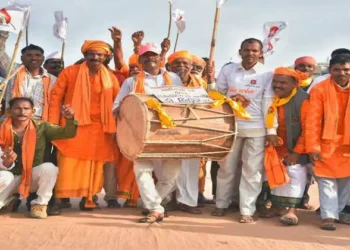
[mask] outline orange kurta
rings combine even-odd
[[[91,103],[90,110],[91,124],[83,126],[79,126],[77,132],[77,136],[72,139],[53,142],[55,145],[63,155],[85,160],[92,160],[96,161],[109,162],[114,160],[113,143],[114,145],[113,134],[105,133],[103,131],[103,125],[101,121],[101,101],[102,85],[98,78],[94,77],[90,77],[91,89]],[[60,112],[62,104],[67,104],[71,105],[76,82],[80,67],[80,65],[73,65],[63,70],[60,75],[51,94],[49,113],[49,122],[56,124],[63,124],[64,120],[60,118]],[[113,92],[110,102],[113,103],[115,98],[119,91],[119,83],[116,77],[111,72],[111,78],[114,86],[109,90]]]
[[[313,88],[310,95],[310,106],[307,118],[306,135],[306,149],[308,153],[316,152],[321,153],[322,161],[317,161],[314,170],[316,176],[330,178],[342,178],[350,176],[350,145],[345,145],[344,142],[345,126],[350,126],[345,121],[346,112],[349,107],[349,88],[345,89],[342,89],[334,83],[328,79],[327,79]],[[326,120],[327,120],[325,107],[329,103],[336,103],[338,107],[338,123],[334,139],[324,139],[324,126]],[[329,97],[329,85],[326,84],[335,84],[336,98],[331,100]]]

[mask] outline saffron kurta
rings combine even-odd
[[[106,71],[112,82],[110,88],[104,90],[102,81],[98,74],[91,76],[87,79],[90,85],[89,89],[90,101],[90,116],[91,124],[82,125],[78,125],[77,136],[73,139],[58,141],[52,143],[59,149],[58,165],[59,169],[59,173],[56,185],[56,195],[58,198],[81,197],[87,197],[85,207],[96,207],[92,200],[93,195],[101,191],[103,184],[103,163],[114,161],[114,144],[113,133],[105,133],[101,116],[104,111],[102,107],[107,107],[101,101],[103,97],[103,93],[109,93],[105,102],[109,102],[110,107],[113,103],[114,99],[119,91],[119,84],[117,79],[110,71]],[[81,65],[75,65],[65,68],[60,75],[54,88],[51,94],[49,113],[49,121],[56,124],[65,122],[60,117],[60,111],[62,104],[72,105],[76,85]],[[89,97],[83,97],[84,99]]]
[[[322,159],[321,161],[317,161],[314,170],[316,176],[330,178],[341,178],[350,177],[350,147],[349,142],[344,142],[346,128],[349,129],[349,121],[345,121],[346,117],[349,117],[350,108],[349,97],[349,87],[345,88],[341,88],[329,78],[313,88],[310,94],[310,106],[307,118],[306,133],[306,146],[307,152],[317,152],[321,154]],[[333,131],[325,128],[330,113],[336,116],[337,123],[331,123],[334,127]],[[328,133],[334,133],[333,139],[329,139]]]

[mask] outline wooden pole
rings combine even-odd
[[[209,60],[210,65],[212,65],[213,60],[214,62],[215,49],[216,45],[217,31],[219,23],[220,13],[220,8],[217,7],[216,10],[214,22],[214,26],[213,31],[211,45],[210,51]]]
[[[174,54],[176,51],[177,46],[180,33],[178,30],[175,43],[174,48]]]
[[[20,42],[23,34],[23,30],[21,30],[18,35],[14,50],[12,56],[10,64],[7,75],[3,83],[3,86],[2,91],[0,97],[0,103],[1,103],[3,98],[5,94],[7,85],[13,74],[12,75],[12,70],[14,65],[16,56],[18,51],[19,45]]]
[[[63,41],[62,44],[61,58],[62,62],[64,60],[65,46],[65,41]]]
[[[168,32],[167,39],[171,38],[170,37],[171,30],[172,20],[172,4],[173,3],[169,2],[169,21]]]
[[[29,44],[29,32],[28,34],[29,29],[27,25],[26,27],[26,46],[30,45]]]

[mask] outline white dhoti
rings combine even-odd
[[[307,167],[299,164],[295,165],[290,166],[286,166],[288,175],[290,178],[290,182],[283,186],[278,187],[271,190],[271,199],[273,204],[280,207],[296,207],[300,205],[304,193],[307,180],[307,174],[308,170]]]
[[[199,190],[198,185],[200,165],[200,159],[185,159],[187,160],[182,160],[182,164],[180,172],[176,181],[176,196],[178,202],[192,207],[196,207],[198,202],[198,192]]]
[[[164,208],[161,204],[162,200],[170,193],[175,185],[177,177],[180,171],[181,167],[181,160],[138,160],[134,162],[134,171],[137,183],[142,200],[145,207],[152,212],[164,213]],[[152,172],[155,171],[158,180],[157,185],[154,184],[154,180],[152,177]]]

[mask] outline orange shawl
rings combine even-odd
[[[206,81],[199,77],[194,76],[196,75],[190,74],[189,76],[191,81],[190,82],[186,87],[201,87],[205,90],[207,90],[207,85]]]
[[[29,194],[31,184],[32,174],[32,170],[35,153],[36,139],[36,128],[34,123],[32,119],[26,129],[23,139],[22,146],[22,164],[23,166],[22,171],[22,175],[20,185],[17,191],[26,198]],[[13,150],[14,144],[14,139],[12,127],[12,119],[8,117],[0,126],[0,146],[4,152],[10,146]]]
[[[323,102],[324,108],[324,126],[323,130],[322,139],[329,140],[334,140],[337,134],[337,131],[339,119],[339,109],[337,99],[336,87],[336,83],[330,77],[325,80],[325,93],[327,97],[327,101]],[[350,145],[350,126],[349,128],[350,120],[350,99],[347,105],[344,123],[345,132],[344,133],[344,138],[343,145]]]
[[[145,73],[146,72],[142,71],[135,77],[134,92],[137,93],[144,94],[145,92],[144,82],[145,80]],[[163,75],[163,76],[165,83],[166,86],[170,86],[172,83],[170,76],[169,76],[168,72],[164,72]]]
[[[268,180],[269,186],[272,189],[277,187],[282,186],[288,183],[290,179],[288,175],[286,167],[284,165],[279,158],[279,157],[276,150],[272,145],[268,145],[265,149],[265,155],[264,164],[266,175]],[[282,145],[283,143],[281,139],[280,138],[279,144]]]
[[[90,109],[91,101],[91,97],[90,74],[86,62],[81,64],[77,78],[72,101],[72,108],[75,112],[75,118],[78,122],[79,126],[82,126],[91,124]],[[98,73],[98,77],[101,81],[103,90],[101,97],[101,119],[103,126],[103,131],[106,133],[116,133],[116,126],[112,111],[113,100],[112,85],[112,81],[109,70],[104,66],[102,66]]]
[[[23,67],[19,70],[14,79],[14,82],[12,94],[12,98],[18,97],[22,97],[24,95],[20,92],[23,87],[27,73],[26,69],[24,66],[20,66]],[[51,82],[51,78],[46,76],[42,78],[43,80],[44,94],[43,92],[44,101],[42,117],[41,121],[48,121],[49,100],[49,91]]]

